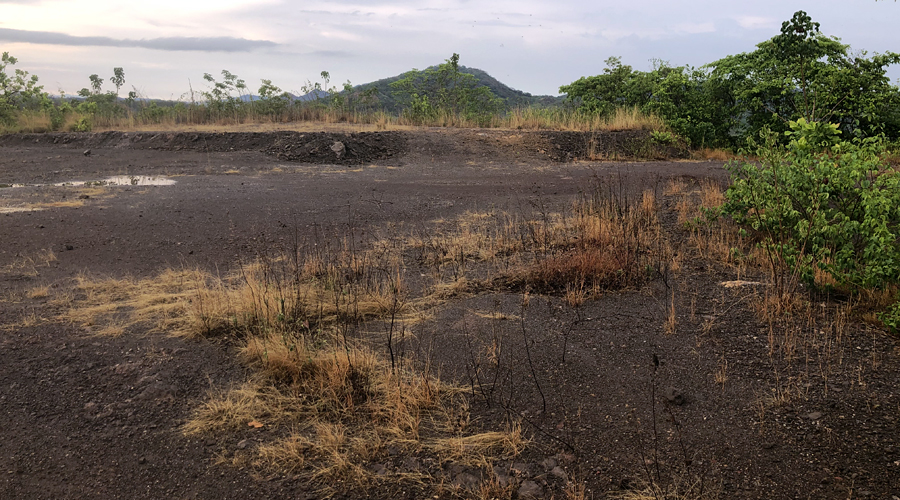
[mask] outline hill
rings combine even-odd
[[[561,104],[564,98],[555,96],[541,95],[536,96],[510,87],[493,77],[485,71],[475,68],[460,66],[460,71],[475,76],[479,85],[486,86],[498,97],[504,100],[508,108],[531,106],[550,107]],[[402,74],[372,82],[355,86],[354,93],[361,93],[374,87],[376,91],[373,105],[377,107],[383,107],[385,111],[395,113],[400,111],[398,103],[393,94],[390,84],[403,78],[407,74]]]

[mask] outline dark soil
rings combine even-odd
[[[29,298],[30,290],[47,285],[53,294],[66,293],[77,274],[149,276],[167,267],[195,266],[223,272],[265,251],[314,235],[376,232],[388,227],[427,231],[433,220],[493,207],[519,214],[562,209],[597,182],[633,189],[661,189],[669,178],[726,180],[721,162],[572,162],[590,155],[589,135],[515,131],[427,130],[366,134],[236,134],[132,133],[19,135],[0,137],[0,184],[31,184],[25,187],[0,188],[0,208],[34,206],[44,210],[0,213],[0,492],[0,498],[219,498],[317,498],[309,485],[296,478],[216,465],[216,457],[230,454],[248,436],[187,437],[178,429],[209,391],[237,384],[248,376],[227,344],[133,331],[118,337],[97,337],[56,319],[58,312],[46,297]],[[590,499],[635,488],[647,481],[697,483],[725,498],[900,498],[900,342],[874,327],[854,320],[839,339],[822,332],[828,325],[803,328],[793,358],[785,357],[782,332],[776,331],[772,355],[768,326],[759,322],[752,306],[762,292],[761,286],[726,288],[719,283],[736,279],[761,280],[699,258],[690,260],[669,286],[657,279],[642,288],[609,293],[573,311],[559,297],[534,295],[524,308],[521,294],[492,292],[451,300],[431,321],[416,327],[417,341],[406,348],[444,377],[471,386],[473,421],[484,429],[519,420],[534,442],[521,458],[499,464],[538,494],[563,498],[561,473],[588,486]],[[126,186],[88,194],[52,183],[101,180],[112,175],[167,175],[178,181],[174,186]],[[594,156],[628,158],[636,155],[630,134],[595,137]],[[345,498],[417,498],[432,491],[386,487],[340,493]],[[675,295],[677,333],[665,334],[666,298]],[[477,353],[496,340],[508,347],[494,364]],[[444,481],[464,484],[479,472],[449,467]],[[373,466],[400,470],[408,457],[395,457]],[[34,258],[49,248],[57,257],[51,263]],[[493,311],[509,319],[486,319]],[[822,312],[834,307],[822,297]]]

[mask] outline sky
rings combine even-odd
[[[105,79],[104,90],[114,89],[109,80],[114,67],[124,67],[126,80],[123,93],[134,89],[143,97],[190,100],[190,91],[206,91],[205,72],[220,79],[223,68],[241,77],[254,92],[265,78],[287,91],[298,93],[308,80],[319,81],[321,71],[329,71],[332,85],[365,83],[437,64],[459,52],[461,65],[482,69],[513,88],[537,95],[557,95],[559,87],[580,78],[601,73],[608,57],[617,56],[637,70],[650,70],[654,58],[671,64],[700,66],[731,54],[752,51],[755,45],[779,33],[780,26],[798,10],[805,10],[827,35],[836,36],[857,51],[880,52],[900,50],[900,2],[868,0],[741,0],[615,0],[566,1],[530,0],[349,0],[327,1],[238,0],[68,1],[46,0],[0,0],[0,52],[8,52],[20,61],[15,67],[38,75],[47,92],[72,94],[89,85],[88,75],[96,74]],[[895,84],[900,83],[900,68],[894,67],[888,72]]]

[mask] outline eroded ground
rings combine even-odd
[[[444,234],[457,222],[493,216],[534,220],[569,211],[575,201],[598,191],[636,198],[649,189],[679,265],[622,290],[602,291],[581,303],[562,293],[527,292],[514,279],[490,280],[497,268],[471,263],[483,284],[457,287],[410,324],[411,339],[397,348],[442,378],[466,386],[472,426],[487,431],[517,423],[532,442],[518,457],[499,457],[492,467],[435,461],[428,453],[389,449],[366,465],[375,477],[422,471],[425,483],[374,481],[369,488],[334,488],[337,497],[489,497],[494,490],[510,497],[598,498],[640,492],[648,481],[692,491],[684,497],[757,498],[900,498],[900,384],[897,340],[842,310],[843,304],[819,297],[781,318],[798,326],[765,323],[758,311],[766,296],[766,274],[756,268],[729,264],[698,250],[678,213],[678,202],[708,179],[720,185],[728,178],[720,163],[682,161],[582,162],[590,137],[492,131],[418,131],[343,137],[165,135],[31,136],[0,139],[0,187],[0,219],[0,498],[317,498],[323,493],[301,475],[256,466],[236,459],[263,444],[277,429],[251,427],[231,432],[186,436],[182,426],[211,393],[244,383],[250,372],[235,356],[235,342],[226,338],[184,339],[124,322],[89,325],[62,318],[78,294],[76,277],[152,279],[165,269],[201,269],[221,276],[265,254],[336,239],[366,242]],[[425,287],[430,265],[408,248],[410,288]],[[385,326],[376,322],[367,326],[376,343]],[[175,181],[168,185],[148,185],[143,179]],[[111,186],[113,175],[135,181]],[[598,147],[606,158],[618,155]]]

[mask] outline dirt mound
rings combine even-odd
[[[539,133],[550,145],[547,155],[555,161],[564,162],[579,159],[656,159],[685,158],[689,157],[689,151],[685,143],[674,141],[667,143],[656,141],[651,132],[644,130],[624,130],[622,131],[592,132],[548,131]]]
[[[53,144],[82,148],[125,148],[175,151],[190,150],[212,152],[243,151],[260,151],[286,161],[320,164],[354,165],[374,162],[387,159],[406,152],[407,136],[403,132],[333,133],[320,132],[306,133],[286,132],[216,133],[172,132],[140,132],[130,133],[120,132],[29,134],[0,136],[0,145],[9,146],[32,144],[43,145]]]
[[[455,153],[480,157],[495,156],[514,158],[532,157],[560,162],[567,162],[582,159],[605,159],[616,160],[685,158],[690,154],[685,144],[674,141],[668,143],[658,142],[649,131],[639,130],[592,132],[474,130],[440,129],[417,132],[392,131],[349,133],[309,132],[231,132],[213,133],[191,132],[122,132],[19,134],[0,136],[0,146],[59,145],[80,148],[120,148],[211,152],[258,151],[285,161],[318,164],[358,165],[386,160],[413,152],[424,157],[442,156]]]

